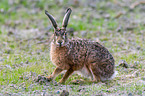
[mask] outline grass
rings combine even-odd
[[[145,31],[144,23],[140,20],[144,20],[143,14],[135,14],[140,12],[141,7],[136,8],[134,12],[126,14],[117,19],[113,19],[114,15],[115,17],[119,10],[120,12],[119,8],[114,9],[110,8],[106,8],[107,1],[99,2],[96,8],[95,14],[99,14],[98,10],[104,11],[104,14],[111,14],[109,19],[102,16],[98,19],[91,15],[94,10],[88,11],[90,7],[84,11],[82,7],[76,8],[70,5],[73,9],[68,28],[74,28],[76,34],[73,36],[77,37],[90,39],[94,40],[99,39],[101,44],[108,48],[114,57],[116,62],[116,69],[120,77],[116,77],[114,80],[107,83],[76,85],[71,84],[70,81],[77,79],[86,79],[82,77],[75,74],[69,78],[64,86],[54,86],[51,82],[49,86],[41,85],[34,82],[34,78],[40,75],[48,76],[52,73],[55,67],[51,62],[49,56],[49,45],[43,44],[38,44],[41,39],[24,40],[29,39],[38,36],[43,36],[42,41],[48,39],[53,32],[53,27],[49,30],[47,29],[48,25],[51,25],[48,19],[44,14],[44,10],[48,10],[57,20],[58,24],[61,24],[63,16],[62,14],[63,6],[68,6],[67,0],[64,1],[64,3],[57,6],[55,4],[52,0],[47,1],[43,0],[40,0],[36,2],[30,1],[15,2],[10,5],[9,0],[2,0],[0,3],[0,10],[5,10],[0,12],[0,76],[0,93],[5,94],[17,93],[22,92],[23,95],[35,94],[41,94],[44,90],[51,94],[57,94],[57,91],[64,89],[69,91],[71,95],[84,95],[88,96],[92,94],[114,95],[118,94],[122,95],[126,95],[130,93],[134,95],[144,95],[145,93],[144,81],[145,71],[145,51],[144,36],[145,38],[144,29]],[[137,27],[132,30],[125,30],[126,24],[132,27],[131,19],[134,23],[137,19],[139,22],[136,23]],[[117,66],[120,60],[124,60],[128,63],[129,67],[128,69]],[[83,31],[87,31],[87,36],[82,37],[81,32]],[[135,77],[129,78],[127,76],[132,74],[137,71]],[[120,26],[124,27],[118,32],[115,30]],[[60,74],[56,79],[57,83],[62,77]],[[125,7],[122,7],[121,10],[125,11],[129,10]],[[129,20],[129,24],[124,21],[124,18],[128,18],[126,19]],[[31,31],[30,29],[38,29],[38,33],[36,30]],[[114,1],[108,1],[113,4]],[[130,67],[135,66],[135,69]],[[33,3],[35,7],[31,6]],[[32,74],[37,74],[33,76]],[[16,6],[20,8],[16,8]],[[48,35],[44,34],[48,33]]]

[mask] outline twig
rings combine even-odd
[[[114,18],[116,18],[116,19],[120,17],[120,16],[124,14],[123,12],[119,12]]]
[[[130,8],[133,9],[137,6],[141,4],[145,4],[145,1],[138,1],[140,2],[136,2],[131,5]]]

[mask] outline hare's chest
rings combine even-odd
[[[64,63],[65,61],[65,56],[66,58],[65,54],[61,53],[58,53],[52,52],[50,56],[51,57],[51,61],[56,64],[60,64],[61,62]]]
[[[64,69],[68,69],[69,66],[67,62],[67,54],[65,50],[51,50],[50,53],[50,57],[53,64]]]

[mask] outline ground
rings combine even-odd
[[[24,95],[22,96],[31,95],[41,95],[45,96],[50,95],[59,95],[63,90],[67,90],[71,96],[81,95],[82,96],[95,96],[93,95],[102,96],[117,96],[115,95],[127,96],[125,95],[131,96],[136,95],[141,96],[145,96],[145,30],[145,5],[144,7],[145,2],[140,2],[140,0],[89,0],[91,1],[83,0],[74,0],[70,1],[66,0],[46,0],[48,1],[42,0],[1,0],[0,3],[0,96],[13,96]],[[57,82],[62,78],[63,74],[59,75],[54,82],[36,82],[38,77],[42,76],[46,76],[50,75],[53,71],[55,67],[50,60],[49,53],[50,47],[49,43],[49,39],[53,33],[53,28],[49,20],[44,13],[45,9],[46,10],[55,17],[60,27],[65,11],[67,7],[71,7],[73,11],[70,18],[68,28],[69,38],[77,38],[75,37],[90,39],[99,42],[107,48],[114,57],[115,61],[115,70],[118,71],[117,77],[110,81],[91,84],[88,83],[74,84],[70,81],[77,79],[81,79],[86,80],[89,80],[76,74],[74,74],[67,80],[65,85],[58,85]]]

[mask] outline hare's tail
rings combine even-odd
[[[115,71],[111,77],[109,78],[107,78],[101,77],[101,81],[111,80],[115,78],[118,73],[118,71]]]
[[[114,79],[118,73],[118,71],[113,72],[115,73],[108,79]]]

